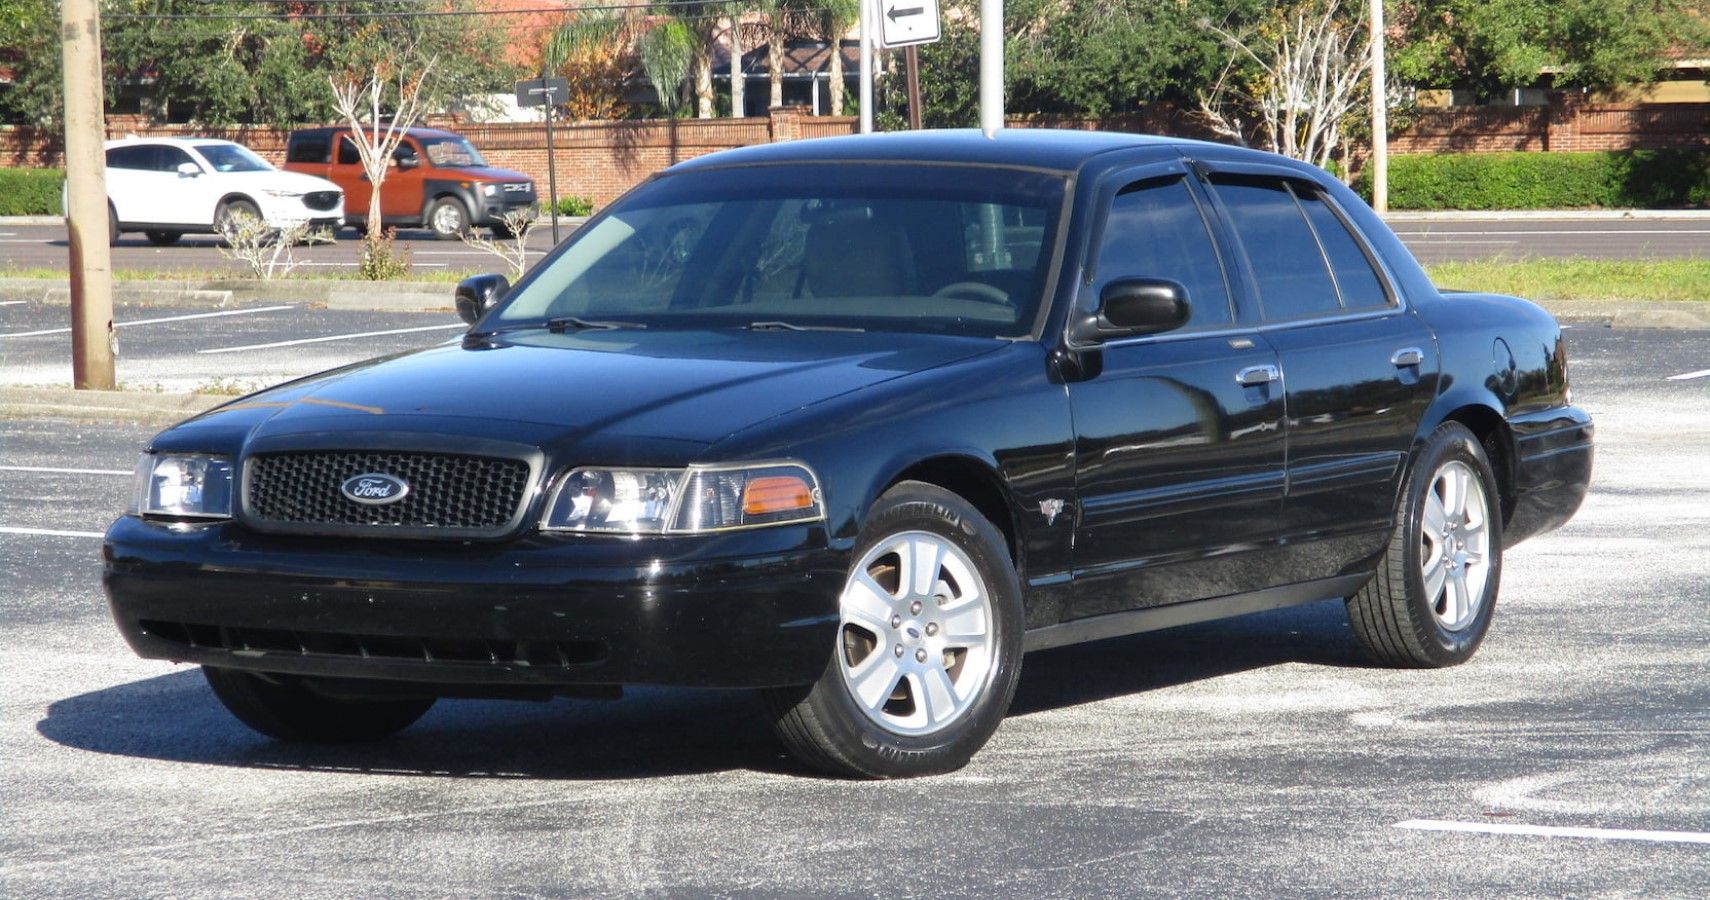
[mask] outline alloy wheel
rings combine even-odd
[[[1479,475],[1463,461],[1453,460],[1444,463],[1434,474],[1422,508],[1420,568],[1426,600],[1441,626],[1450,631],[1461,631],[1477,618],[1490,571],[1489,503]]]

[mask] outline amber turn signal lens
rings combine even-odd
[[[770,476],[750,479],[744,489],[743,510],[746,515],[763,515],[811,508],[814,503],[810,486],[802,478],[791,476]]]

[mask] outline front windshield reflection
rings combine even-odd
[[[527,327],[555,320],[621,321],[652,328],[750,327],[760,331],[829,328],[943,332],[983,336],[1018,336],[1031,331],[1050,266],[1063,189],[1061,176],[991,167],[859,164],[825,164],[689,171],[650,184],[586,228],[515,291],[489,324],[494,327]]]

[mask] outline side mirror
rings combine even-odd
[[[400,170],[408,170],[420,167],[420,158],[412,154],[402,156],[394,157]]]
[[[179,177],[184,178],[192,178],[200,176],[202,172],[199,166],[193,162],[182,162],[176,168],[176,172]]]
[[[511,284],[505,276],[496,274],[483,274],[469,277],[461,281],[455,289],[455,304],[460,318],[467,323],[473,325],[497,302],[504,297]]]
[[[1110,282],[1101,292],[1098,312],[1077,321],[1072,329],[1072,337],[1080,341],[1094,342],[1115,338],[1161,333],[1176,329],[1187,323],[1191,313],[1186,288],[1178,282],[1167,279],[1131,278]]]

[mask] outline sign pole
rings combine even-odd
[[[1387,87],[1385,67],[1384,13],[1382,0],[1371,0],[1372,102],[1372,208],[1380,214],[1388,211]]]
[[[873,4],[870,0],[862,0],[860,6],[859,39],[859,134],[870,134],[873,130],[873,82],[872,25],[871,21]]]
[[[922,130],[922,115],[919,76],[919,62],[917,45],[910,44],[904,50],[910,130]]]
[[[1004,115],[1004,73],[1003,0],[980,0],[980,31],[979,114],[981,130],[987,138],[994,138],[1003,125]]]
[[[542,88],[548,88],[545,98],[545,119],[548,163],[548,179],[552,237],[554,247],[560,242],[556,185],[556,172],[553,127],[553,118],[554,98],[548,85],[546,73],[542,73]]]

